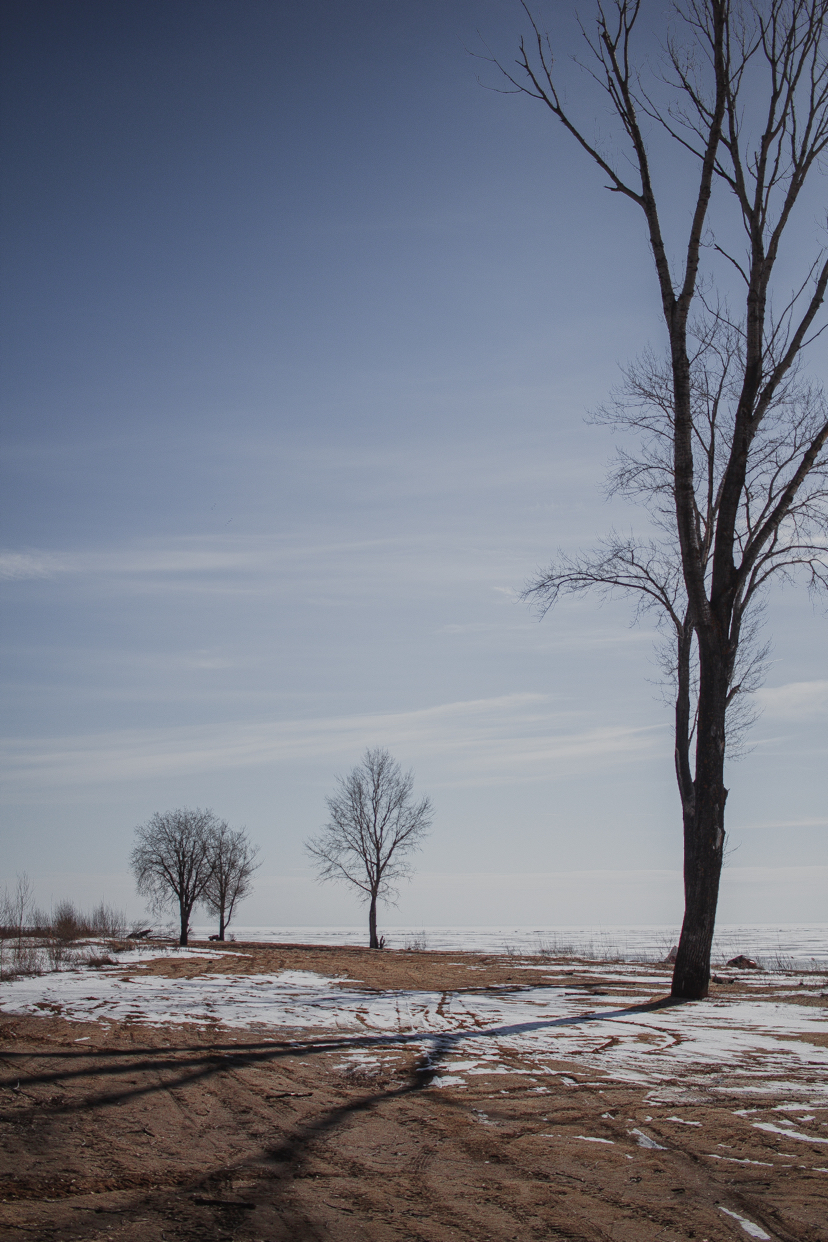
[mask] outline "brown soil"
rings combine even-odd
[[[828,1225],[828,1147],[754,1129],[750,1121],[780,1119],[773,1099],[728,1095],[726,1074],[718,1076],[716,1093],[678,1082],[658,1090],[621,1083],[573,1061],[536,1073],[469,1076],[465,1089],[429,1086],[433,1073],[405,1043],[381,1046],[381,1068],[358,1069],[350,1053],[378,1048],[378,1037],[195,1027],[70,1023],[59,1017],[18,1018],[0,1014],[2,1148],[0,1152],[0,1234],[10,1242],[25,1239],[199,1239],[273,1242],[340,1241],[565,1239],[569,1242],[730,1242],[750,1236],[729,1209],[778,1242],[825,1242]],[[356,949],[233,945],[246,956],[211,960],[161,959],[144,968],[164,975],[297,969],[360,980],[368,988],[469,989],[525,985],[528,976],[505,959],[442,953],[372,953]],[[580,982],[586,995],[610,990],[568,963],[554,968],[569,987]],[[633,1128],[664,1148],[641,1148]],[[759,1108],[749,1119],[733,1116],[748,1103]],[[729,996],[742,990],[739,982],[726,985]],[[748,994],[762,994],[752,978]]]

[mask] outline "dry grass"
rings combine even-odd
[[[126,916],[103,901],[89,913],[80,911],[71,900],[61,900],[48,915],[31,903],[32,888],[26,874],[18,876],[15,889],[11,893],[6,888],[0,898],[0,979],[5,981],[84,964],[104,964],[102,960],[97,961],[72,946],[84,940],[124,941],[128,926]]]

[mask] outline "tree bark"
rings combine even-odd
[[[729,672],[727,655],[716,644],[700,636],[700,673],[694,809],[684,817],[684,874],[685,912],[673,977],[671,993],[673,997],[690,1000],[704,999],[708,994],[711,955],[724,846],[724,810],[727,792],[724,786],[725,722]]]
[[[221,942],[225,941],[225,908],[222,906],[219,913],[219,941]]]
[[[183,902],[179,901],[180,913],[180,926],[179,947],[186,947],[188,943],[189,916],[190,912],[186,907]]]
[[[376,893],[372,893],[370,898],[369,913],[369,947],[375,949],[379,949],[379,941],[377,935],[377,921],[376,917],[377,903],[377,897]]]

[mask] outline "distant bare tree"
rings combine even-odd
[[[158,911],[177,903],[180,921],[179,945],[188,945],[189,921],[193,910],[202,898],[212,874],[213,860],[213,837],[219,823],[211,810],[185,809],[153,814],[147,824],[135,829],[136,844],[131,853],[130,862],[139,893],[149,898],[152,906]]]
[[[259,850],[251,844],[244,829],[232,830],[224,820],[214,826],[211,838],[211,873],[205,886],[202,900],[205,907],[219,918],[218,940],[224,942],[226,928],[232,918],[235,908],[251,891],[253,874],[260,864],[256,860]]]
[[[27,919],[27,912],[32,908],[33,886],[28,875],[25,871],[16,875],[16,885],[12,894],[4,887],[3,895],[0,899],[0,931],[6,934],[16,934],[18,942],[18,950],[22,951],[23,934]]]
[[[428,796],[413,801],[413,772],[404,773],[386,749],[368,749],[362,761],[345,777],[338,778],[338,793],[326,799],[331,818],[322,833],[306,842],[306,849],[316,863],[320,880],[344,880],[361,890],[369,906],[369,947],[380,948],[377,933],[377,900],[395,896],[397,882],[411,873],[411,852],[419,847],[432,822],[432,805]]]
[[[37,922],[41,917],[40,912],[32,908],[33,887],[27,873],[17,874],[15,890],[10,894],[5,886],[0,901],[0,981],[16,978],[20,975],[40,973],[37,948],[26,942],[27,921]],[[6,939],[14,940],[10,953],[6,953]]]
[[[26,921],[26,915],[32,904],[33,887],[27,871],[16,876],[16,885],[13,894],[9,895],[7,891],[4,892],[2,922],[16,929],[18,934],[22,934]]]
[[[608,420],[640,435],[639,448],[618,463],[613,485],[621,493],[644,500],[665,538],[635,539],[611,534],[602,546],[576,557],[562,557],[527,588],[545,610],[566,591],[628,592],[660,613],[672,635],[670,660],[676,683],[676,770],[683,812],[685,913],[671,988],[675,998],[706,997],[725,836],[724,762],[732,709],[761,674],[762,649],[755,641],[756,607],[772,579],[801,578],[813,588],[828,586],[826,547],[828,407],[820,389],[801,380],[802,353],[825,328],[819,321],[828,283],[825,237],[816,237],[797,277],[774,294],[774,278],[783,244],[798,225],[797,248],[804,248],[811,211],[798,221],[795,210],[806,183],[825,173],[828,153],[828,0],[678,0],[674,5],[645,7],[641,0],[595,0],[592,22],[583,24],[587,69],[616,125],[614,149],[595,135],[591,117],[578,118],[563,91],[551,41],[522,0],[530,28],[513,68],[493,59],[515,91],[538,101],[605,175],[608,190],[643,213],[667,337],[666,360],[648,357],[627,373],[626,391]],[[668,183],[678,175],[675,163],[657,168],[662,153],[654,135],[666,135],[694,182],[668,229]],[[649,13],[664,21],[661,64],[636,45]]]

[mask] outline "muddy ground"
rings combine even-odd
[[[47,1013],[37,1018],[0,1014],[0,1235],[5,1239],[261,1240],[265,1242],[366,1239],[372,1242],[555,1239],[571,1242],[728,1242],[765,1237],[784,1242],[826,1242],[828,1227],[828,1108],[811,1110],[812,1144],[755,1128],[757,1119],[779,1120],[775,1099],[762,1095],[750,1117],[736,1115],[745,1108],[745,1093],[729,1094],[727,1066],[717,1066],[708,1083],[665,1082],[658,1087],[621,1083],[574,1059],[528,1073],[476,1073],[463,1087],[430,1085],[440,1070],[414,1042],[378,1036],[191,1026],[77,1023]],[[442,990],[522,987],[527,979],[507,959],[450,953],[371,952],[345,948],[233,945],[234,959],[158,959],[143,969],[163,974],[304,970],[361,981],[367,987]],[[594,977],[570,962],[545,967],[566,986],[582,985],[586,1009],[598,986]],[[825,997],[805,986],[801,1004],[826,1007]],[[360,1068],[353,1053],[378,1050],[378,1064]],[[638,1004],[660,999],[642,982]]]

